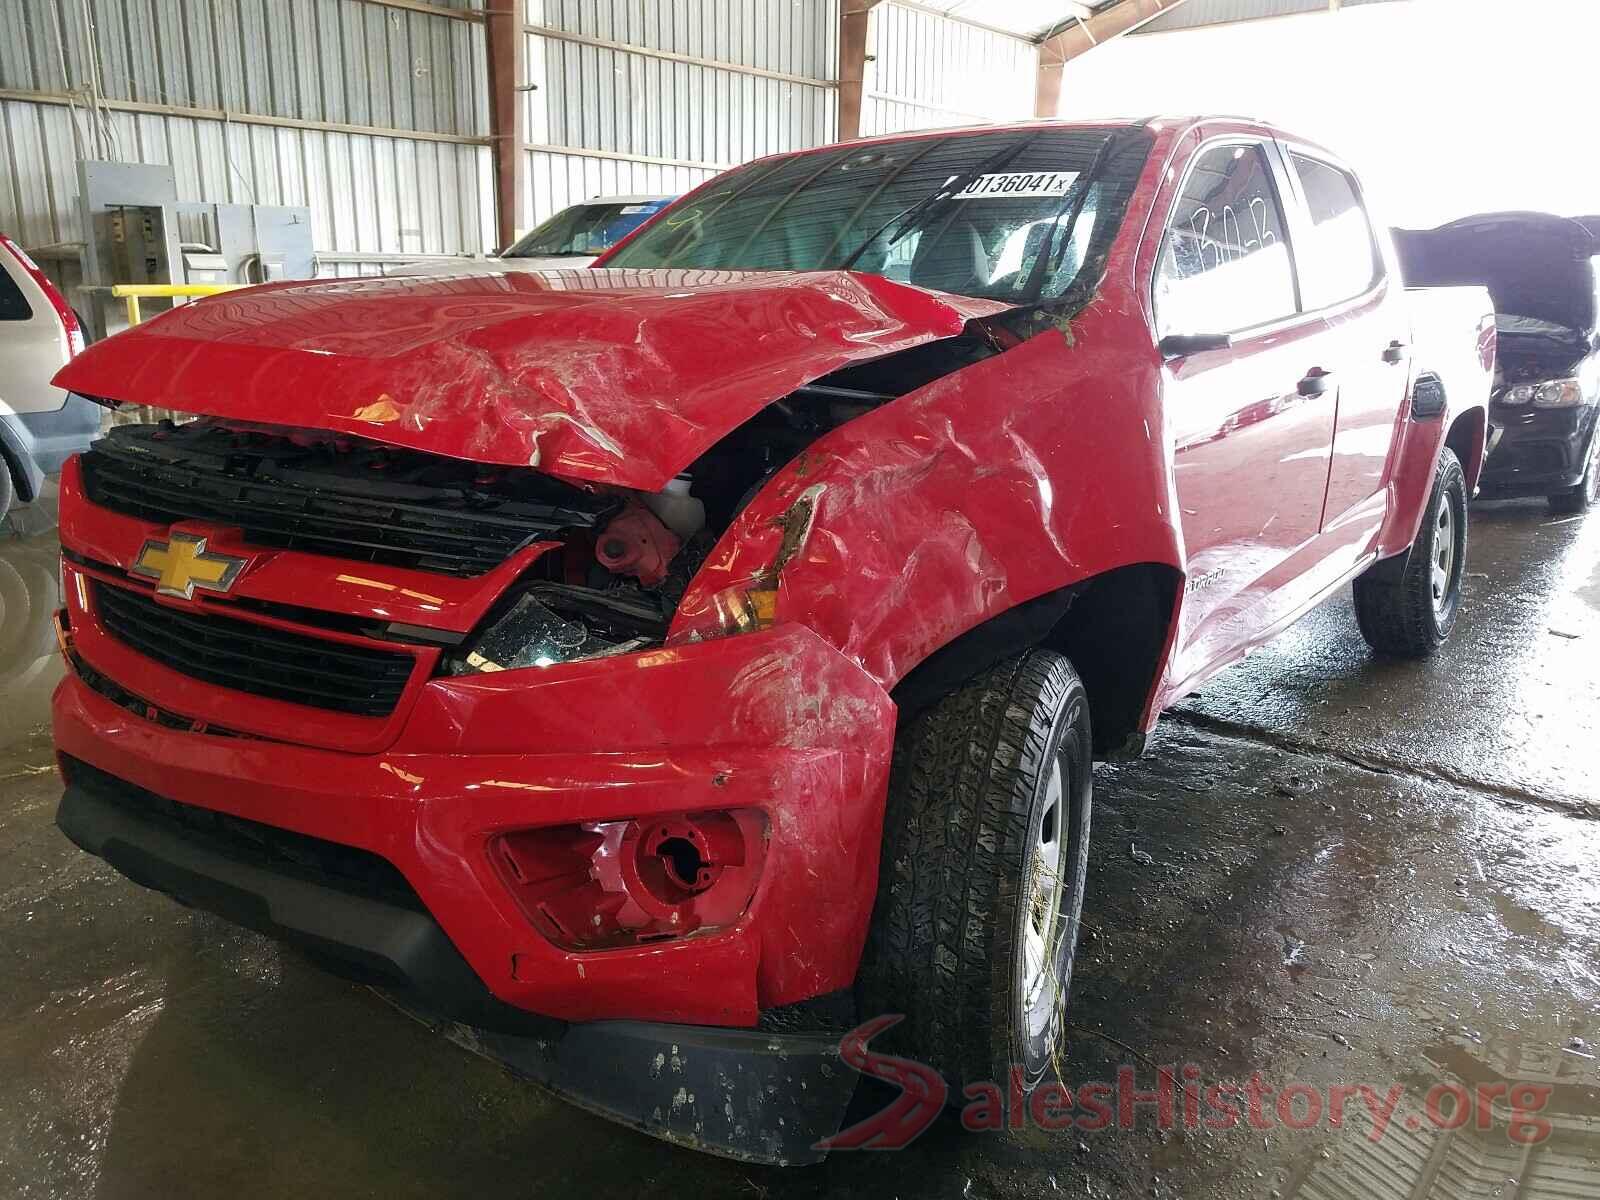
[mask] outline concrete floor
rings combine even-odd
[[[1557,521],[1538,503],[1476,508],[1464,616],[1450,647],[1426,666],[1378,664],[1365,652],[1343,595],[1171,714],[1143,762],[1098,771],[1094,861],[1065,1071],[1074,1084],[1113,1079],[1123,1063],[1149,1088],[1156,1064],[1195,1064],[1207,1084],[1260,1074],[1265,1084],[1404,1086],[1397,1117],[1379,1143],[1356,1103],[1343,1128],[1207,1130],[1140,1128],[1092,1133],[967,1134],[946,1118],[901,1154],[838,1154],[819,1169],[757,1170],[676,1149],[585,1115],[436,1039],[365,991],[330,979],[269,943],[140,890],[67,844],[50,824],[58,790],[47,729],[47,696],[60,671],[49,632],[57,552],[46,514],[22,514],[33,534],[0,541],[0,1195],[13,1196],[505,1196],[566,1194],[772,1198],[816,1193],[930,1197],[1041,1196],[1600,1197],[1600,519]],[[1511,1141],[1500,1118],[1443,1133],[1425,1121],[1424,1096],[1436,1081],[1500,1079],[1549,1085],[1550,1136],[1529,1151]]]

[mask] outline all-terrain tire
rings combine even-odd
[[[862,1015],[904,1014],[905,1020],[884,1042],[935,1067],[956,1085],[990,1079],[1006,1087],[1013,1065],[1020,1066],[1029,1091],[1055,1070],[1080,922],[1088,851],[1092,761],[1089,705],[1083,685],[1068,659],[1049,650],[1034,650],[999,664],[912,719],[898,736],[888,800],[878,898],[860,977]],[[1039,983],[1031,1010],[1021,989],[1024,975]],[[1038,888],[1059,879],[1060,895],[1040,900]],[[1051,833],[1055,836],[1055,869],[1045,871]]]
[[[1448,447],[1442,450],[1430,496],[1414,543],[1407,553],[1376,563],[1354,582],[1355,609],[1360,632],[1371,647],[1380,654],[1417,659],[1431,655],[1449,636],[1458,617],[1467,538],[1467,497],[1464,473],[1456,455]]]

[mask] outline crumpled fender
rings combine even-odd
[[[1124,565],[1159,562],[1181,570],[1183,559],[1158,388],[1159,363],[1137,316],[1091,309],[1066,333],[1053,329],[912,392],[830,432],[775,475],[728,529],[681,601],[668,644],[722,632],[721,606],[729,590],[777,582],[775,620],[806,625],[889,688],[929,654],[979,623],[1040,595]]]

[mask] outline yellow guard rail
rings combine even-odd
[[[126,301],[129,326],[136,325],[141,321],[140,300],[144,298],[188,298],[214,295],[248,285],[228,283],[224,284],[118,284],[111,287],[112,296]]]

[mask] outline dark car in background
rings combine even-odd
[[[1600,336],[1596,336],[1600,297],[1594,257],[1600,247],[1600,218],[1571,219],[1534,212],[1508,212],[1468,217],[1429,231],[1396,231],[1395,239],[1408,285],[1421,286],[1480,284],[1488,287],[1494,300],[1499,339],[1499,367],[1490,408],[1489,454],[1479,491],[1486,499],[1546,495],[1553,509],[1566,512],[1586,511],[1600,495],[1600,438],[1596,437],[1596,415],[1600,394]]]

